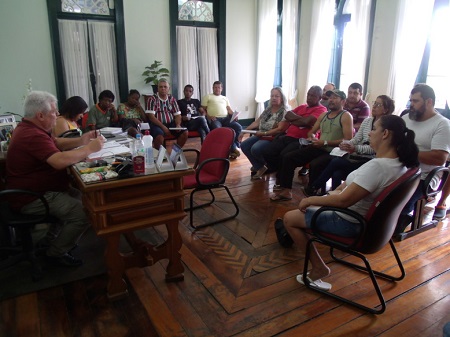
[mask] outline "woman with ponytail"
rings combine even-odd
[[[406,172],[407,168],[418,166],[418,149],[414,141],[415,133],[407,128],[403,119],[394,115],[384,115],[375,122],[373,130],[369,133],[370,143],[376,153],[376,157],[348,175],[347,180],[335,190],[324,196],[315,196],[302,199],[299,205],[298,209],[287,212],[284,217],[284,224],[297,247],[304,252],[309,236],[304,230],[310,227],[312,215],[320,206],[331,206],[351,209],[364,217],[376,197],[390,184]],[[359,228],[351,217],[335,211],[322,212],[317,219],[317,223],[322,231],[329,233],[347,237],[354,237],[358,235]],[[321,281],[321,278],[328,276],[330,271],[313,245],[311,260],[312,268],[308,276],[313,286],[326,290],[331,289],[331,284]],[[303,284],[302,274],[297,276],[297,281]]]

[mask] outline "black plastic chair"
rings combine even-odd
[[[0,191],[0,224],[6,237],[3,247],[0,247],[0,254],[3,258],[0,262],[0,270],[8,268],[22,261],[26,260],[31,263],[31,275],[33,280],[36,281],[42,278],[42,271],[36,257],[36,253],[32,237],[32,230],[38,224],[53,222],[58,221],[50,215],[48,203],[42,195],[28,190],[11,189]],[[25,195],[37,197],[43,204],[45,208],[45,214],[39,215],[30,215],[21,213],[12,209],[10,205],[11,198],[19,195]],[[13,241],[16,235],[20,245],[18,245]],[[8,241],[8,234],[10,240]]]
[[[423,189],[423,197],[416,202],[414,209],[414,214],[411,220],[411,228],[409,231],[396,234],[393,238],[397,241],[401,241],[409,237],[412,237],[425,231],[436,227],[439,222],[438,220],[430,219],[432,220],[424,224],[425,207],[430,200],[433,200],[441,191],[448,177],[449,171],[448,167],[437,167],[431,171],[424,180]],[[433,187],[435,184],[435,180],[441,180],[434,189]]]
[[[312,235],[307,244],[303,274],[303,278],[307,287],[313,290],[342,301],[373,314],[382,314],[386,308],[386,303],[375,276],[382,277],[391,281],[400,281],[406,276],[405,271],[394,244],[392,238],[400,212],[412,195],[419,184],[420,168],[411,168],[403,175],[387,187],[374,201],[365,218],[353,211],[346,209],[331,207],[322,207],[314,213],[311,222],[311,229],[306,231]],[[380,304],[374,307],[369,307],[338,295],[334,293],[325,291],[312,286],[307,277],[308,266],[311,247],[314,242],[330,247],[330,254],[334,261],[369,274],[374,289],[378,296]],[[354,224],[360,227],[360,235],[354,238],[346,238],[320,231],[317,227],[316,220],[320,213],[331,210],[337,211],[352,216],[359,222]],[[373,270],[365,254],[371,254],[379,252],[388,242],[395,258],[401,275],[396,276]],[[365,264],[356,264],[337,257],[334,253],[335,249],[359,258]]]

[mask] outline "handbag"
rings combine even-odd
[[[293,241],[286,229],[284,225],[283,219],[279,218],[277,218],[274,225],[277,237],[277,239],[281,246],[288,248],[292,247],[293,243]]]

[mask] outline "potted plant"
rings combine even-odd
[[[157,61],[155,60],[150,66],[146,66],[145,69],[146,69],[142,74],[145,78],[145,83],[147,84],[151,82],[154,93],[158,92],[157,91],[157,87],[159,79],[170,76],[170,73],[168,69],[162,66],[162,62],[161,61]]]

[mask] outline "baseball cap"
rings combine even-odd
[[[327,97],[328,96],[331,96],[333,94],[337,95],[339,98],[340,96],[340,98],[345,100],[346,98],[346,94],[342,91],[338,89],[334,89],[336,90],[330,90],[326,92]]]

